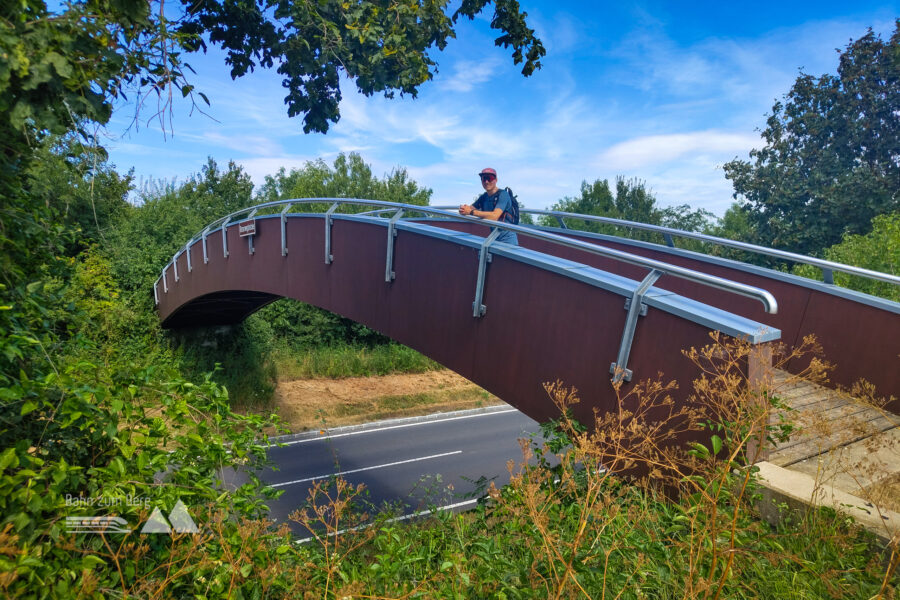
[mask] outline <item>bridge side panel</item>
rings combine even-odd
[[[873,384],[881,395],[900,397],[900,315],[823,291],[799,286],[789,282],[674,254],[624,244],[604,243],[603,245],[766,289],[775,296],[779,304],[779,314],[766,315],[758,302],[672,277],[663,277],[656,286],[773,326],[781,329],[783,343],[798,345],[806,335],[814,334],[822,348],[825,358],[835,367],[829,378],[839,386],[850,387],[861,377]],[[602,261],[606,270],[621,274],[632,273],[638,268],[613,263],[600,257],[586,258],[587,253],[575,251],[583,261],[593,264]],[[787,368],[797,373],[808,365],[808,360],[793,361]],[[900,401],[891,404],[891,411],[900,414]],[[552,251],[546,246],[542,251]]]
[[[397,238],[394,268],[397,277],[391,284],[384,281],[386,228],[373,224],[336,220],[333,227],[333,264],[324,264],[324,224],[321,218],[291,218],[288,223],[288,257],[281,257],[279,220],[258,219],[254,255],[249,255],[247,241],[229,230],[229,258],[222,257],[220,234],[209,236],[210,262],[203,266],[201,253],[190,276],[170,285],[159,306],[163,320],[212,294],[241,291],[291,297],[350,317],[424,353],[541,421],[556,414],[542,386],[561,377],[567,385],[578,387],[582,401],[575,414],[590,423],[594,409],[604,412],[618,409],[618,401],[609,380],[609,366],[616,356],[625,319],[623,296],[497,255],[489,265],[485,293],[486,315],[480,319],[472,316],[479,251],[452,241],[401,231]],[[707,328],[654,308],[639,322],[629,365],[638,381],[664,371],[666,379],[679,378],[682,387],[672,395],[677,402],[686,402],[697,370],[681,353],[681,349],[707,344]]]
[[[779,279],[679,254],[663,248],[656,249],[625,243],[594,239],[574,233],[566,233],[569,237],[673,264],[766,289],[775,296],[779,304],[779,312],[775,315],[766,314],[759,302],[673,277],[662,277],[655,286],[781,329],[783,342],[789,346],[799,345],[805,335],[814,334],[821,345],[826,359],[836,366],[830,378],[834,383],[848,388],[861,377],[874,384],[881,395],[899,398],[890,406],[893,412],[900,413],[900,315],[839,296]],[[633,279],[640,279],[647,273],[646,269],[578,250],[520,236],[523,247],[580,262]],[[440,226],[484,236],[485,228],[465,223],[440,223]],[[797,372],[809,363],[805,360],[789,365],[790,370]]]
[[[543,384],[560,379],[565,385],[577,388],[582,401],[573,411],[583,423],[592,423],[594,409],[604,413],[619,409],[618,399],[610,381],[610,365],[615,361],[626,317],[623,297],[558,274],[532,268],[512,259],[495,256],[490,266],[485,293],[486,314],[476,326],[478,330],[477,360],[471,378],[503,399],[515,398],[514,405],[539,420],[557,416],[543,389]],[[653,308],[638,321],[628,366],[634,373],[634,382],[660,377],[664,381],[679,380],[680,388],[671,394],[679,404],[688,401],[692,380],[700,376],[698,368],[682,354],[682,350],[709,345],[711,341],[706,327]],[[632,383],[622,385],[621,394],[627,394],[636,387]]]

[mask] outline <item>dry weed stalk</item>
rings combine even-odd
[[[324,565],[309,561],[305,566],[324,579],[324,588],[320,597],[328,597],[330,592],[340,597],[351,597],[359,595],[358,585],[348,582],[349,588],[343,589],[341,595],[334,589],[336,585],[345,584],[340,577],[342,563],[356,551],[373,540],[377,530],[368,526],[369,515],[359,510],[357,505],[365,491],[363,483],[355,486],[338,476],[330,479],[315,481],[310,489],[306,506],[292,513],[289,518],[306,528],[323,551]]]
[[[742,561],[753,541],[766,533],[765,525],[753,516],[754,469],[747,467],[761,458],[776,441],[787,439],[793,430],[788,409],[779,399],[780,390],[802,379],[824,380],[827,364],[813,357],[801,374],[775,379],[771,373],[818,350],[812,336],[790,351],[782,347],[761,347],[713,333],[711,345],[684,353],[700,370],[688,402],[678,406],[672,399],[675,382],[643,381],[626,392],[617,386],[618,409],[605,414],[596,411],[589,431],[574,420],[570,408],[579,401],[577,391],[557,381],[544,387],[563,416],[556,424],[558,439],[570,445],[558,454],[559,466],[549,471],[545,454],[561,449],[551,441],[540,449],[523,443],[524,462],[517,470],[510,464],[511,482],[506,490],[490,489],[496,504],[493,518],[514,520],[535,533],[522,539],[533,557],[532,584],[550,597],[616,597],[654,577],[643,569],[649,563],[640,550],[629,547],[629,539],[653,539],[665,546],[668,565],[683,571],[682,598],[721,598],[727,585],[740,585]],[[660,517],[637,498],[652,502],[665,501],[683,526],[683,535],[660,533]],[[609,573],[608,566],[613,553],[632,554],[630,573]],[[584,568],[601,571],[599,591],[585,589]],[[786,554],[770,557],[773,563],[783,560],[799,563],[799,558]],[[774,362],[769,369],[753,370],[760,364]],[[528,466],[536,453],[541,467]]]

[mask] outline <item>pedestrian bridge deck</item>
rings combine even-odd
[[[771,423],[775,425],[782,416],[798,427],[788,440],[776,444],[768,456],[768,461],[782,467],[789,467],[802,463],[810,464],[811,459],[825,456],[838,449],[879,439],[886,439],[894,435],[887,432],[900,429],[900,418],[880,407],[877,400],[856,398],[846,392],[828,388],[796,377],[782,370],[776,370],[773,383],[776,395],[789,408],[773,415]],[[897,468],[900,469],[900,451],[897,457]]]

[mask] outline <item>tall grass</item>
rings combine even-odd
[[[342,345],[313,347],[298,349],[282,346],[274,353],[279,379],[334,378],[342,378],[392,374],[397,373],[418,373],[442,369],[441,365],[410,348],[396,343],[391,343],[386,345],[368,346]]]

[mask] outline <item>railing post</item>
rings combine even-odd
[[[158,287],[158,281],[154,283],[153,287],[155,304],[159,306]]]
[[[564,221],[562,217],[558,216],[555,217],[559,224],[560,228],[564,229],[568,229],[568,228]]]
[[[248,240],[248,251],[251,256],[255,253],[254,244],[253,240],[256,234],[247,236]],[[246,220],[252,219],[258,211],[258,209],[254,209],[246,218]]]
[[[675,246],[674,241],[670,233],[664,233],[663,235],[665,242],[668,247],[674,248]]]
[[[185,248],[186,258],[188,270],[189,273],[192,272],[191,249],[191,242],[188,242]]]
[[[288,203],[281,212],[280,220],[281,224],[281,254],[283,257],[288,255],[288,250],[286,244],[286,214],[292,205],[291,203]]]
[[[203,260],[204,264],[208,264],[209,260],[208,254],[207,243],[208,227],[203,231],[202,236],[202,240]]]
[[[486,307],[483,303],[483,293],[486,276],[486,264],[491,261],[489,250],[490,246],[502,232],[500,229],[494,229],[484,240],[481,246],[479,257],[479,265],[476,286],[475,299],[473,303],[473,317],[477,318],[483,316],[486,312]]]
[[[335,211],[339,207],[339,203],[334,203],[328,210],[325,215],[325,264],[331,264],[333,260],[333,256],[331,253],[331,236],[332,216]]]
[[[395,277],[395,273],[393,270],[394,246],[394,241],[397,234],[396,225],[397,222],[401,217],[404,211],[403,209],[398,209],[388,222],[388,231],[387,244],[386,259],[385,282],[391,282]]]
[[[164,293],[167,293],[168,291],[166,279],[166,269],[168,268],[168,264],[164,267],[163,267],[161,276],[163,284]]]
[[[222,227],[223,255],[226,259],[229,255],[227,244],[227,231],[228,219],[226,219]]]
[[[615,384],[622,380],[631,381],[633,373],[626,367],[629,357],[637,322],[639,316],[646,315],[647,306],[642,303],[643,297],[649,289],[664,273],[658,270],[654,269],[643,279],[634,291],[631,299],[625,301],[628,312],[616,362],[612,363],[610,367],[610,373],[614,375],[611,380]]]
[[[177,260],[179,253],[176,253],[172,261],[174,275],[174,279],[176,283],[179,281],[179,278],[177,266]]]
[[[823,278],[823,282],[826,284],[834,285],[834,277],[833,270],[826,268],[821,268]]]

